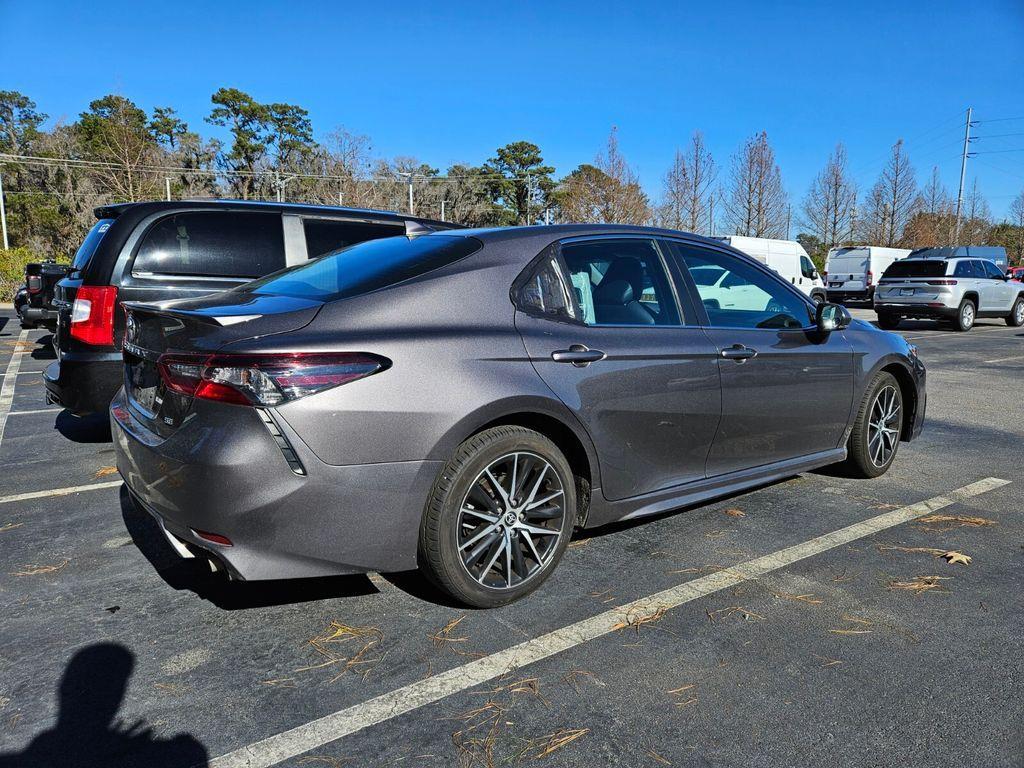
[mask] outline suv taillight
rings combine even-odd
[[[869,269],[866,274],[866,286],[871,286],[873,283],[873,272]]]
[[[70,326],[71,337],[91,345],[112,345],[114,332],[114,312],[117,296],[117,286],[79,286],[72,307]]]
[[[42,289],[42,278],[38,275],[31,275],[27,277],[26,283],[28,292],[32,294],[39,293]]]
[[[957,280],[928,280],[925,284],[932,285],[957,285]]]
[[[274,406],[375,374],[390,367],[390,360],[365,353],[283,353],[258,355],[196,355],[164,354],[158,360],[158,368],[167,388],[185,396],[243,405]]]

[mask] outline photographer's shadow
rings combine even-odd
[[[59,687],[59,712],[56,726],[36,736],[23,752],[0,754],[0,768],[128,768],[199,767],[208,765],[208,755],[204,746],[189,734],[181,734],[168,739],[157,738],[143,719],[128,725],[116,717],[134,666],[134,655],[121,644],[99,643],[79,650],[68,664]]]

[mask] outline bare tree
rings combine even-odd
[[[870,244],[892,247],[904,241],[904,232],[919,206],[915,174],[903,145],[903,140],[899,139],[893,146],[891,155],[879,178],[869,193],[864,211],[862,237]]]
[[[740,151],[733,156],[729,184],[725,199],[727,223],[736,234],[757,237],[782,237],[786,234],[788,211],[787,196],[782,183],[781,174],[765,131],[748,139]]]
[[[816,176],[802,204],[802,224],[818,239],[822,253],[817,255],[822,256],[829,250],[852,239],[857,195],[856,187],[847,170],[847,157],[845,148],[840,142],[829,158],[824,169]]]
[[[664,179],[664,198],[656,213],[659,225],[667,228],[694,232],[700,234],[710,234],[713,187],[718,172],[711,153],[706,146],[702,133],[697,131],[693,134],[687,153],[677,150],[674,161]]]
[[[593,165],[583,164],[564,179],[557,196],[559,203],[560,213],[562,221],[614,223],[645,224],[651,219],[651,211],[648,198],[641,188],[637,177],[618,149],[617,132],[614,127],[609,136],[606,150],[598,155]]]
[[[971,190],[964,203],[962,220],[958,245],[962,244],[971,245],[980,245],[985,243],[992,229],[991,212],[987,202],[978,190],[977,178],[975,178],[972,185]]]

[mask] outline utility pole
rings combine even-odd
[[[165,181],[166,199],[167,201],[171,201],[171,181],[169,177],[165,177]]]
[[[9,246],[5,202],[3,190],[2,175],[0,175],[0,228],[2,228],[2,233],[3,247],[5,250],[9,248]]]
[[[446,221],[445,217],[446,199],[442,198],[441,201],[441,206],[440,219],[442,222]]]
[[[967,112],[960,178],[956,209],[956,216],[954,245],[959,243],[964,186],[965,179],[966,165],[969,154],[970,131],[972,114],[972,107],[969,107]]]
[[[709,201],[709,230],[711,238],[715,236],[715,221],[714,217],[715,195],[713,192]]]
[[[784,239],[789,240],[790,238],[791,216],[791,211],[792,207],[791,204],[787,206],[787,215],[786,238]]]
[[[338,186],[338,205],[341,206],[343,205],[343,186],[342,181],[343,180],[339,179]]]
[[[527,173],[527,183],[526,206],[526,223],[528,227],[532,222],[531,213],[532,191],[532,176]]]

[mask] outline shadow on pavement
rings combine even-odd
[[[175,590],[187,590],[225,610],[242,610],[374,594],[380,592],[365,574],[296,579],[256,581],[252,582],[230,581],[225,574],[212,572],[204,559],[183,559],[171,548],[159,526],[150,514],[136,505],[123,485],[120,492],[122,516],[131,539],[164,581]]]
[[[59,687],[59,711],[56,725],[36,736],[23,752],[0,754],[0,768],[64,768],[68,766],[79,768],[116,768],[132,766],[155,768],[209,765],[207,749],[191,735],[181,734],[168,739],[157,738],[143,719],[127,725],[117,717],[135,662],[133,653],[120,644],[98,643],[79,650],[67,665]]]
[[[112,443],[112,438],[109,417],[106,413],[92,414],[88,416],[77,417],[65,410],[57,415],[54,427],[64,437],[74,442],[91,444],[98,443]]]

